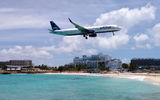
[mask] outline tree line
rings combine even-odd
[[[81,65],[74,65],[76,66],[70,65],[66,66],[52,67],[48,67],[48,66],[43,64],[41,65],[35,66],[35,68],[38,68],[42,70],[50,70],[63,72],[64,71],[85,71],[90,72],[97,71],[95,72],[104,71],[109,71],[110,70],[109,67],[105,67],[105,63],[103,62],[99,62],[98,65],[98,67],[88,67],[87,64]]]

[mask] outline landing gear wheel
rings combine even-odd
[[[85,37],[85,39],[88,39],[88,37]]]
[[[114,31],[113,33],[113,37],[115,35]]]

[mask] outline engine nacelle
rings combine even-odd
[[[97,35],[94,30],[88,30],[89,37],[96,37]]]
[[[95,33],[91,34],[90,33],[89,37],[96,37],[98,35]]]
[[[95,31],[93,30],[88,30],[88,33],[91,34],[95,33]]]

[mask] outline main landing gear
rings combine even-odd
[[[87,35],[83,35],[84,38],[85,36],[85,39],[88,39]]]

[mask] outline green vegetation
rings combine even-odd
[[[39,68],[41,70],[52,70],[57,71],[57,67],[49,67],[46,65],[42,64],[42,65],[35,66],[35,68]]]
[[[105,71],[109,71],[109,68],[107,67],[105,67],[104,62],[102,62],[98,64],[98,68],[89,67],[88,68],[86,64],[84,65],[68,66],[67,67],[63,66],[59,66],[57,70],[58,71],[62,72],[65,71],[81,71],[94,72]]]
[[[122,66],[122,68],[132,72],[132,71],[136,71],[138,69],[138,65],[135,63],[130,63],[129,65],[125,63],[123,63]]]
[[[122,68],[127,69],[129,68],[129,65],[125,63],[123,63],[122,66]]]
[[[105,63],[103,62],[99,62],[98,65],[98,69],[101,71],[109,71],[109,67],[105,67]]]
[[[48,66],[43,64],[42,65],[36,66],[34,67],[37,68],[38,68],[42,70],[48,70]]]
[[[61,72],[64,71],[82,71],[87,70],[87,69],[86,65],[81,66],[83,65],[76,65],[75,67],[73,66],[66,66],[68,67],[63,66],[59,66],[57,70]]]
[[[6,70],[7,68],[7,66],[5,65],[1,65],[0,67],[2,70]]]
[[[135,63],[130,63],[129,70],[130,71],[134,71],[138,69],[138,65]]]

